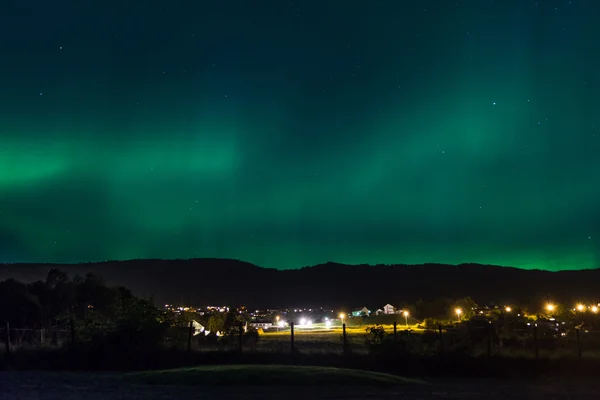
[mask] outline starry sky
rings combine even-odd
[[[600,4],[597,0],[565,0],[242,1],[70,1],[14,0],[4,4],[0,19],[0,214],[0,262],[74,262],[116,259],[213,257],[236,258],[276,269],[293,268],[329,261],[349,263],[486,263],[553,270],[600,267],[600,52],[598,47]]]

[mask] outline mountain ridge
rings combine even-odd
[[[413,303],[420,299],[472,297],[478,303],[528,304],[540,302],[543,298],[567,301],[589,300],[598,302],[600,295],[600,269],[551,271],[525,270],[512,267],[471,263],[454,264],[348,264],[328,262],[295,269],[281,270],[266,268],[242,260],[213,258],[196,258],[192,259],[142,259],[71,264],[35,263],[0,264],[0,280],[11,278],[25,282],[43,280],[51,267],[65,270],[71,276],[93,273],[102,276],[108,284],[127,286],[140,295],[153,297],[158,304],[171,303],[196,305],[223,304],[234,306],[242,304],[258,308],[317,307],[357,307],[363,304]]]

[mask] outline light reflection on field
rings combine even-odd
[[[326,328],[317,324],[311,328],[294,328],[294,345],[297,350],[313,352],[341,352],[343,348],[342,345],[342,339],[343,331],[341,327]],[[275,350],[289,349],[291,345],[291,330],[289,328],[280,330],[259,331],[260,339],[257,347],[266,349]],[[369,336],[367,329],[372,326],[363,326],[359,327],[346,327],[347,342],[355,352],[366,352],[365,342]],[[397,331],[400,332],[409,328],[414,332],[422,332],[421,328],[415,330],[416,326],[403,326],[397,325]],[[393,334],[393,325],[377,325],[383,327],[387,334]]]

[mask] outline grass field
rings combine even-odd
[[[160,400],[171,399],[249,399],[298,400],[311,399],[315,400],[400,399],[509,399],[600,399],[600,391],[596,378],[580,379],[522,379],[510,380],[488,379],[429,379],[425,382],[366,372],[312,367],[298,368],[279,366],[273,366],[277,371],[249,365],[241,369],[227,366],[208,368],[190,368],[132,374],[96,373],[57,373],[37,371],[0,371],[1,399],[33,399],[71,400],[136,399]],[[258,384],[253,380],[257,376],[265,379]]]
[[[294,332],[294,345],[300,350],[308,350],[316,352],[323,351],[342,352],[342,339],[343,331],[341,327],[326,328],[315,324],[315,327],[309,328],[296,328]],[[289,348],[291,345],[291,335],[290,328],[278,331],[259,332],[260,338],[258,348],[269,348],[276,349]],[[355,351],[366,350],[365,341],[369,335],[367,331],[368,326],[362,326],[360,327],[347,327],[346,332],[348,344],[352,346]],[[381,325],[387,333],[393,333],[393,325]],[[422,332],[415,326],[407,327],[414,332]],[[397,327],[398,332],[408,329],[402,325]]]
[[[316,325],[311,328],[295,328],[294,334],[296,338],[313,338],[316,340],[322,339],[329,340],[333,339],[337,340],[343,335],[343,329],[340,327],[327,328]],[[368,336],[367,329],[371,326],[363,326],[359,327],[346,327],[346,333],[348,337],[357,338],[365,338]],[[274,338],[283,336],[289,339],[291,333],[289,328],[276,331],[261,332],[260,334],[261,338]],[[397,329],[398,332],[408,329],[414,332],[420,332],[423,330],[416,327],[418,326],[398,326]],[[383,327],[386,333],[393,333],[393,325],[379,325]]]
[[[127,382],[135,384],[182,385],[238,385],[247,386],[258,385],[273,386],[277,385],[292,386],[302,385],[319,386],[323,385],[328,386],[346,385],[355,386],[394,386],[410,384],[423,384],[423,382],[404,378],[388,374],[348,369],[325,367],[278,365],[218,365],[216,366],[203,366],[187,368],[130,373],[122,376]]]

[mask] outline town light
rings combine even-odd
[[[339,317],[343,322],[345,315],[344,313],[340,313],[339,316]]]
[[[325,323],[326,327],[329,328],[331,327],[331,322],[330,320],[326,320]]]
[[[456,307],[455,312],[457,315],[459,323],[461,319],[462,310],[461,308],[457,308]]]
[[[506,306],[505,309],[506,312],[511,312],[512,310],[510,306]]]
[[[582,312],[585,311],[585,306],[582,304],[578,304],[576,307],[578,311]]]
[[[405,324],[408,328],[408,323],[407,319],[409,315],[409,312],[405,310],[404,312],[403,310],[403,314],[405,318]]]
[[[306,323],[306,319],[302,318],[301,320],[300,318],[300,322],[299,320],[301,326],[304,326]]]
[[[593,306],[592,305],[591,310],[593,313],[597,313],[598,312],[598,308],[597,306]]]
[[[546,310],[551,312],[555,310],[555,306],[552,304],[550,303],[546,305]]]

